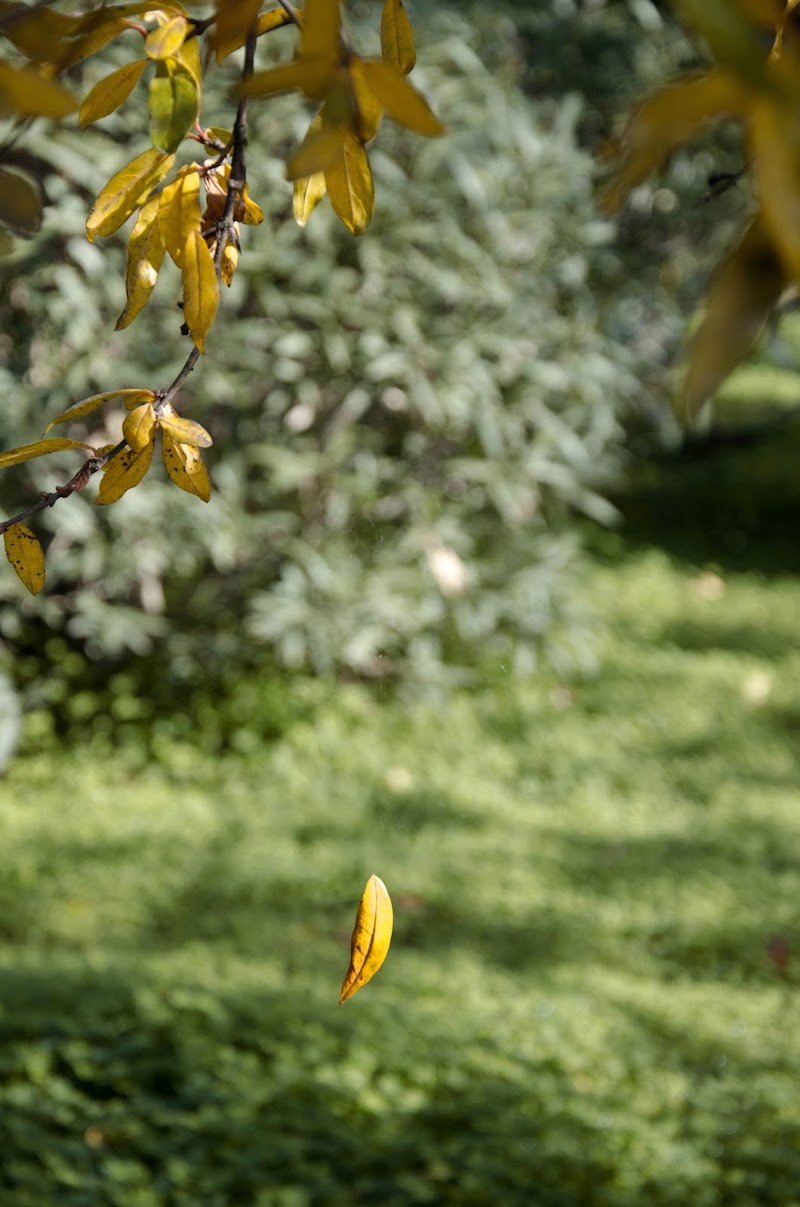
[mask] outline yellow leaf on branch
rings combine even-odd
[[[3,538],[6,555],[10,563],[23,584],[34,595],[38,594],[44,584],[45,576],[44,554],[40,543],[34,534],[23,524],[17,523],[5,531]]]
[[[82,442],[67,438],[49,438],[0,453],[0,468],[4,468],[59,451],[70,449],[78,449],[87,450],[94,453],[94,448]]]
[[[143,448],[137,451],[130,448],[125,448],[108,462],[97,494],[96,503],[102,505],[110,504],[118,500],[130,489],[136,486],[144,477],[151,463],[154,446],[154,439]]]
[[[170,479],[181,489],[197,497],[206,502],[210,501],[211,490],[210,481],[205,467],[195,446],[174,440],[168,431],[164,429],[162,423],[162,453],[165,466]]]
[[[373,874],[367,882],[358,907],[354,929],[352,934],[350,963],[342,987],[339,1001],[340,1005],[352,996],[371,979],[384,962],[391,940],[393,925],[393,908],[388,892],[382,880]]]
[[[753,106],[749,126],[749,140],[753,158],[754,173],[765,226],[793,281],[800,282],[800,125],[795,107],[778,105],[772,99],[765,99]]]
[[[176,179],[163,189],[159,198],[159,224],[167,252],[178,267],[182,267],[185,244],[191,230],[200,231],[201,221],[199,165],[193,164],[181,169]]]
[[[355,235],[362,234],[371,220],[374,208],[374,185],[367,152],[360,140],[351,133],[347,133],[342,142],[338,158],[324,170],[324,176],[328,194],[334,211],[350,232]]]
[[[152,60],[162,61],[174,56],[182,45],[190,29],[189,23],[184,16],[177,15],[150,31],[145,40],[144,46],[145,54]]]
[[[159,420],[162,431],[168,433],[175,440],[187,445],[199,448],[210,448],[213,442],[211,436],[199,423],[178,415],[171,409],[162,413]]]
[[[292,181],[322,172],[341,159],[343,144],[348,131],[344,125],[328,125],[316,124],[316,118],[312,123],[303,141],[287,162],[286,169],[287,180]]]
[[[46,117],[61,118],[77,109],[77,102],[61,85],[29,68],[12,67],[5,63],[0,63],[0,116]]]
[[[354,56],[349,68],[352,76],[359,86],[371,92],[392,119],[399,124],[425,137],[438,137],[444,133],[445,127],[433,112],[426,100],[418,90],[413,87],[397,68],[382,60],[372,59],[362,59]]]
[[[184,292],[184,316],[188,329],[197,348],[202,352],[206,336],[213,323],[219,303],[219,284],[212,255],[205,241],[198,231],[191,231],[186,241],[182,269]]]
[[[141,59],[125,65],[98,81],[83,100],[79,112],[79,124],[84,127],[106,116],[121,106],[127,99],[149,63],[148,59]]]
[[[154,406],[150,402],[142,404],[129,412],[124,421],[122,431],[125,439],[133,451],[139,452],[153,441],[156,419]]]
[[[310,176],[298,179],[294,181],[293,209],[295,220],[299,226],[304,227],[313,211],[326,194],[327,189],[324,172],[317,172]]]
[[[284,8],[278,8],[262,13],[258,18],[256,28],[256,36],[260,37],[264,34],[293,23],[288,13]],[[231,53],[245,44],[247,29],[245,28],[241,33],[229,39],[223,44],[217,45],[216,56],[218,65]]]
[[[385,0],[381,22],[381,49],[384,60],[406,75],[412,71],[416,62],[416,55],[412,28],[402,0]]]
[[[116,324],[115,330],[121,330],[130,324],[148,301],[156,282],[165,254],[165,242],[159,218],[160,210],[160,197],[156,196],[149,199],[142,208],[129,240],[126,267],[126,287],[127,303]]]
[[[98,235],[105,236],[114,233],[147,197],[152,190],[169,172],[176,158],[153,147],[143,152],[113,176],[102,190],[95,201],[86,223],[87,237],[91,243]]]
[[[249,31],[256,22],[262,0],[238,0],[234,3],[229,0],[217,0],[215,11],[216,20],[210,36],[210,45],[215,49],[218,63],[223,61],[226,56],[237,48],[243,45]]]
[[[199,113],[199,90],[196,76],[175,57],[166,61],[157,63],[155,76],[151,81],[148,98],[148,108],[150,116],[150,136],[154,146],[168,153],[175,151],[194,123]]]
[[[86,416],[110,401],[118,398],[124,399],[126,406],[135,406],[146,401],[153,401],[157,395],[151,390],[132,388],[115,390],[95,395],[80,401],[60,414],[48,424],[45,430],[45,435],[56,425]]]

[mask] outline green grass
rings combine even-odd
[[[774,935],[797,945],[800,892],[800,581],[686,568],[649,549],[596,567],[587,586],[590,606],[607,627],[596,678],[516,684],[495,667],[486,690],[437,706],[377,700],[357,687],[317,687],[284,736],[263,753],[215,759],[190,746],[165,747],[160,765],[143,767],[135,751],[25,754],[0,785],[0,1203],[18,1206],[321,1207],[355,1204],[732,1207],[800,1204],[800,1134],[796,981],[781,979],[767,950]],[[397,907],[393,949],[375,981],[342,1009],[336,1005],[358,893],[372,871],[384,878]]]

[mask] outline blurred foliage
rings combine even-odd
[[[657,552],[622,560],[617,547],[612,565],[592,572],[588,591],[606,630],[602,677],[525,683],[501,672],[480,693],[455,692],[448,710],[383,703],[358,685],[299,684],[298,718],[269,750],[215,760],[194,742],[164,742],[159,767],[136,742],[42,755],[34,730],[0,788],[4,835],[0,859],[0,1199],[27,1207],[235,1205],[506,1204],[512,1207],[686,1207],[789,1207],[800,1184],[796,1029],[787,1025],[796,995],[800,739],[798,581],[680,570]],[[396,936],[379,981],[341,1009],[336,1004],[353,912],[352,889],[372,868],[384,877],[396,904]],[[772,957],[778,938],[790,953],[788,964]]]
[[[222,325],[188,387],[183,407],[214,434],[214,497],[206,510],[154,477],[107,513],[76,497],[44,517],[52,537],[47,588],[34,604],[20,600],[16,583],[4,576],[2,636],[14,651],[59,650],[46,675],[25,663],[38,702],[74,701],[78,682],[106,712],[109,703],[86,661],[102,660],[102,682],[117,668],[152,686],[155,667],[182,699],[240,673],[269,665],[447,682],[487,653],[526,670],[542,650],[559,664],[581,658],[582,631],[570,605],[577,543],[570,517],[576,510],[607,522],[614,513],[602,497],[619,457],[621,407],[635,395],[635,364],[618,322],[619,257],[608,246],[614,229],[592,211],[592,159],[577,143],[582,106],[578,93],[530,100],[524,93],[526,45],[513,20],[475,8],[470,20],[449,10],[419,24],[419,81],[449,125],[448,136],[429,146],[386,126],[373,154],[378,200],[375,222],[363,239],[352,241],[322,206],[304,232],[294,225],[281,159],[303,131],[304,112],[292,98],[255,103],[250,158],[251,195],[266,209],[266,225],[249,233]],[[34,129],[16,151],[42,183],[49,203],[42,231],[5,263],[0,306],[4,447],[23,442],[74,399],[117,386],[167,383],[186,354],[166,266],[152,312],[124,333],[109,334],[109,318],[122,309],[122,238],[90,246],[82,235],[86,209],[145,116],[135,93],[124,112],[107,119],[102,132]],[[5,506],[62,480],[56,457],[5,473],[0,488]],[[118,438],[118,424],[92,415],[85,432],[99,444]],[[55,684],[56,662],[76,670],[69,686]],[[117,60],[86,67],[84,88]]]

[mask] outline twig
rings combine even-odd
[[[64,486],[56,487],[54,491],[43,493],[38,501],[7,520],[0,522],[0,536],[16,524],[41,511],[52,506],[60,499],[68,497],[77,491],[83,490],[93,475],[103,468],[108,462],[127,447],[127,442],[123,440],[106,453],[89,458],[71,479]]]
[[[300,30],[302,30],[302,23],[300,18],[292,3],[287,0],[281,0],[280,8],[282,7],[289,17],[292,23]]]

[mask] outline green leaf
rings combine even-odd
[[[158,62],[155,76],[150,85],[148,104],[150,119],[150,136],[154,146],[166,152],[174,152],[194,123],[199,111],[199,96],[197,83],[193,74],[181,66],[176,60],[165,63]]]
[[[80,126],[84,127],[106,116],[121,106],[127,99],[148,63],[148,59],[141,59],[125,65],[98,81],[86,96],[80,107],[79,116]]]
[[[44,584],[45,576],[44,554],[40,543],[34,534],[23,524],[17,523],[5,531],[3,536],[6,555],[8,560],[24,585],[34,595],[38,594]]]
[[[168,173],[174,162],[174,155],[167,155],[153,146],[145,151],[115,174],[102,190],[95,201],[86,223],[87,238],[92,243],[97,235],[106,236],[116,231]]]

